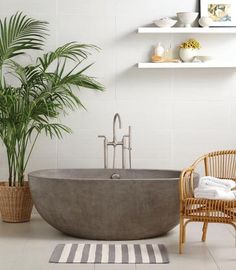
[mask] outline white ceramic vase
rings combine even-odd
[[[179,53],[179,55],[182,61],[185,62],[192,62],[194,58],[194,57],[198,55],[198,51],[197,49],[187,48],[180,48]]]
[[[205,28],[210,26],[213,21],[210,17],[204,16],[200,18],[199,21],[200,26],[204,27]]]

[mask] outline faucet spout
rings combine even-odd
[[[116,124],[117,118],[119,122],[119,126],[120,130],[122,126],[121,122],[121,118],[119,114],[117,112],[114,116],[113,121],[113,143],[116,143],[117,139],[116,138]]]

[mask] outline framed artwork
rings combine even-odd
[[[200,0],[200,15],[201,17],[205,16],[210,17],[213,21],[210,26],[217,26],[221,27],[226,26],[230,27],[231,26],[236,26],[236,0]]]

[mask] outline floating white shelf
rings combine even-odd
[[[232,27],[212,28],[203,28],[199,27],[185,28],[175,27],[169,28],[149,27],[142,27],[138,28],[138,33],[148,33],[167,34],[171,33],[176,34],[182,34],[186,33],[193,34],[236,34],[236,27]]]
[[[151,68],[151,69],[155,68],[156,69],[182,69],[186,68],[187,69],[206,68],[236,68],[236,62],[234,63],[223,63],[217,62],[219,63],[213,62],[206,62],[204,63],[138,63],[138,68],[143,69]]]

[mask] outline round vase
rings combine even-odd
[[[198,52],[198,50],[197,49],[187,48],[180,48],[179,53],[179,55],[182,61],[185,62],[192,62],[195,56],[197,56]]]
[[[204,16],[200,18],[199,21],[200,26],[206,28],[210,26],[213,21],[210,17]]]

